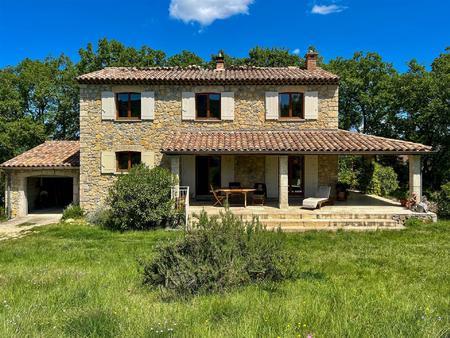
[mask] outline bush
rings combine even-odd
[[[5,208],[0,206],[0,221],[6,220],[7,218],[6,212]]]
[[[102,227],[108,227],[108,223],[111,218],[110,214],[110,210],[105,208],[99,208],[94,211],[89,213],[87,216],[87,221],[92,224]]]
[[[175,217],[170,193],[171,191],[171,186],[175,183],[172,175],[168,170],[158,167],[150,169],[144,165],[139,165],[132,168],[128,174],[121,175],[112,187],[111,187],[107,201],[110,208],[107,226],[117,230],[146,229],[172,224]]]
[[[64,209],[62,217],[62,220],[73,218],[72,219],[82,218],[84,215],[84,210],[78,205],[74,204],[70,204]]]
[[[390,196],[399,186],[396,173],[393,168],[389,167],[385,167],[373,161],[373,173],[371,178],[367,187],[367,193],[382,196]]]
[[[440,217],[449,218],[450,216],[450,182],[446,183],[441,186],[441,190],[438,195],[437,200],[437,208],[438,214]]]
[[[349,188],[355,189],[358,188],[358,172],[355,168],[358,166],[356,165],[357,159],[353,156],[345,156],[339,158],[339,162],[338,179],[339,183],[345,185]]]
[[[157,250],[157,255],[151,261],[143,263],[143,284],[159,288],[170,295],[185,296],[215,292],[221,292],[236,287],[256,282],[270,282],[286,280],[296,276],[295,264],[296,260],[292,253],[288,253],[284,248],[285,236],[281,231],[271,232],[264,229],[257,219],[245,223],[228,211],[218,217],[209,217],[203,212],[199,217],[197,228],[186,233],[183,238],[165,245]]]

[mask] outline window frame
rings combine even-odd
[[[131,162],[133,153],[134,154],[139,154],[140,156],[140,160],[139,164],[142,163],[142,153],[138,151],[117,151],[116,153],[115,151],[116,168],[116,172],[128,172],[131,170],[132,166],[132,162]],[[127,169],[123,169],[119,168],[119,162],[118,155],[121,154],[127,154],[128,158],[127,164]]]
[[[279,119],[304,119],[305,117],[305,97],[304,92],[280,92],[279,94],[278,92],[279,103],[278,107],[279,113]],[[301,111],[301,116],[293,116],[293,106],[292,97],[295,93],[301,95],[302,108]],[[281,116],[281,107],[280,96],[282,95],[289,95],[289,116]]]
[[[220,121],[222,118],[221,104],[222,96],[220,92],[204,92],[200,93],[195,93],[195,119],[198,120],[207,120]],[[219,95],[219,106],[220,112],[219,110],[220,115],[219,118],[211,116],[210,107],[210,95]],[[207,98],[207,116],[205,117],[199,117],[198,115],[197,102],[197,98],[200,96],[206,96]]]
[[[139,101],[141,105],[142,99],[142,93],[140,92],[117,92],[115,93],[116,113],[116,120],[137,120],[137,121],[142,119],[142,109],[140,109],[140,113],[139,117],[135,117],[131,116],[131,95],[134,94],[138,94],[140,95],[140,99]],[[119,115],[119,101],[118,97],[122,94],[128,94],[127,117],[123,117]]]

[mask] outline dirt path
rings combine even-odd
[[[22,217],[17,218],[3,222],[0,222],[0,241],[8,239],[21,237],[25,235],[32,229],[39,226],[60,222],[58,221],[62,218],[60,213],[53,213],[47,214],[41,213],[43,214],[32,214]]]

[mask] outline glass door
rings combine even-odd
[[[215,188],[221,188],[221,160],[220,156],[196,156],[196,195],[201,197],[202,196],[210,196],[211,185]]]
[[[289,195],[296,196],[304,196],[304,156],[288,156],[288,181]]]

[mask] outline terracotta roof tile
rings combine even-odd
[[[292,152],[301,153],[394,153],[402,154],[413,153],[424,153],[433,151],[431,147],[417,143],[368,135],[336,129],[337,130],[275,130],[263,131],[259,130],[239,131],[199,131],[179,132],[172,135],[162,147],[162,153],[190,153],[201,152],[206,153],[210,152],[233,153],[288,153]]]
[[[77,77],[78,82],[84,84],[115,83],[137,83],[160,84],[272,84],[337,84],[339,79],[337,75],[331,73],[319,68],[312,71],[297,67],[243,67],[227,68],[224,70],[207,69],[195,66],[185,68],[173,67],[159,67],[147,68],[125,67],[107,67],[103,69],[82,75]]]
[[[79,167],[80,163],[79,154],[80,146],[78,141],[46,141],[46,142],[31,149],[1,164],[0,163],[0,168],[23,168],[46,167],[59,167],[57,168],[66,167]]]

